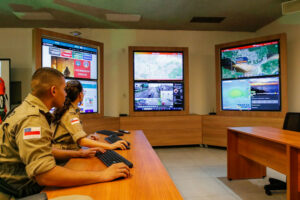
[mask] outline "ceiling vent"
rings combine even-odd
[[[283,2],[282,5],[282,14],[284,15],[291,14],[297,12],[299,12],[300,10],[300,0],[291,0],[293,1]]]
[[[193,17],[190,22],[193,23],[218,23],[222,22],[225,18],[226,17]]]

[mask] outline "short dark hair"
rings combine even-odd
[[[62,77],[64,77],[62,73],[55,69],[49,68],[38,68],[34,73],[32,77],[31,84],[31,88],[32,94],[38,97],[44,97],[52,86],[57,86],[62,82],[60,82]]]

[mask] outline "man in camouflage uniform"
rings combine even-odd
[[[51,141],[53,133],[50,128],[51,118],[49,111],[52,107],[62,107],[65,99],[65,80],[63,76],[59,71],[49,68],[40,68],[32,76],[31,86],[32,92],[26,98],[21,105],[9,114],[0,127],[0,200],[12,199],[14,197],[19,198],[40,192],[44,186],[61,186],[61,187],[82,185],[99,182],[109,181],[121,177],[128,177],[129,173],[128,167],[124,163],[115,164],[104,170],[95,172],[87,171],[77,171],[56,165],[52,152]]]

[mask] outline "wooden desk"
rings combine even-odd
[[[176,187],[165,168],[147,140],[142,131],[131,131],[131,134],[124,134],[123,138],[131,143],[131,149],[122,151],[117,149],[118,153],[126,158],[133,163],[133,167],[130,171],[131,175],[132,176],[126,179],[111,181],[113,182],[100,183],[77,187],[67,188],[47,188],[43,191],[47,193],[48,198],[52,198],[65,195],[87,195],[91,197],[95,200],[99,199],[104,200],[116,200],[120,199],[124,200],[145,199],[153,199],[168,200],[166,199],[178,200],[182,198]],[[101,170],[107,168],[101,161],[96,158],[83,159],[77,158],[79,159],[72,159],[67,163],[66,167],[78,170]],[[103,139],[104,135],[100,135],[101,139]]]
[[[236,127],[234,128],[228,128],[227,146],[227,176],[229,180],[237,179],[260,178],[266,176],[266,166],[267,166],[280,172],[287,175],[287,200],[300,200],[300,183],[299,185],[300,175],[299,170],[300,164],[300,133],[298,132],[290,131],[268,127]]]

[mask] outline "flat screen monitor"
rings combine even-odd
[[[279,75],[280,71],[279,41],[278,40],[272,41],[258,43],[247,45],[240,46],[229,48],[221,49],[221,78],[224,79],[242,78],[249,77],[253,77],[272,76]]]
[[[138,51],[134,51],[133,54],[134,76],[134,80],[137,81],[150,80],[148,81],[155,80],[166,81],[183,80],[183,52],[168,52]]]
[[[93,80],[82,80],[76,79],[81,83],[83,87],[84,97],[83,101],[79,103],[80,112],[83,113],[97,113],[98,111],[98,86],[97,81]],[[75,79],[66,79],[66,83],[67,82]]]
[[[184,98],[183,83],[159,83],[139,82],[134,82],[134,110],[137,111],[179,111],[184,110]]]
[[[0,102],[0,106],[3,107],[3,105],[5,105],[7,110],[11,109],[10,108],[10,59],[0,59],[0,76],[2,80],[0,82],[0,96],[1,94]],[[3,79],[3,83],[2,81]],[[4,102],[5,104],[3,104]]]
[[[89,47],[55,40],[46,38],[42,38],[42,67],[49,67],[54,68],[58,70],[63,73],[65,77],[77,78],[82,79],[92,79],[97,80],[98,50],[95,48]]]
[[[280,82],[279,77],[265,77],[263,78],[236,79],[228,80],[223,80],[221,85],[222,89],[222,110],[237,110],[260,111],[281,111],[280,92]]]

